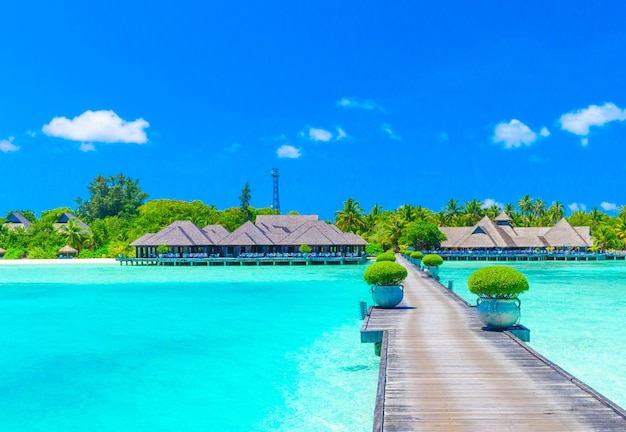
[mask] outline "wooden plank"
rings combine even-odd
[[[381,364],[373,427],[373,431],[454,430],[484,430],[488,429],[529,431],[626,430],[626,412],[621,408],[541,356],[510,333],[483,331],[475,310],[448,290],[401,259],[401,263],[409,268],[409,275],[405,283],[405,298],[398,309],[370,309],[361,329],[366,339],[373,339],[373,335],[382,331]]]

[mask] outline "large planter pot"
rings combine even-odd
[[[479,298],[477,301],[477,308],[481,321],[490,329],[502,330],[515,325],[519,322],[520,316],[520,301],[518,298],[508,299],[501,299]]]
[[[439,267],[437,266],[426,266],[426,268],[430,273],[433,278],[438,280],[439,278]]]
[[[372,285],[371,289],[373,301],[379,306],[383,308],[392,308],[398,305],[402,301],[403,297],[403,286],[401,285],[388,286],[378,285]]]

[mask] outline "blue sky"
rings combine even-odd
[[[249,181],[255,208],[272,205],[271,167],[280,168],[281,209],[319,214],[330,219],[348,197],[355,197],[367,211],[376,203],[390,210],[406,203],[441,210],[449,198],[501,203],[515,202],[526,193],[549,203],[559,199],[572,209],[597,207],[609,210],[626,203],[623,183],[626,176],[626,3],[615,1],[579,2],[510,2],[250,1],[224,2],[202,1],[153,2],[5,1],[1,5],[0,59],[0,170],[4,183],[0,197],[0,214],[13,209],[45,210],[62,206],[74,207],[76,196],[88,197],[87,186],[96,175],[122,173],[137,179],[150,197],[203,201],[221,208],[236,206],[245,181]]]

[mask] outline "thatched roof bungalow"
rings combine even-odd
[[[564,218],[552,227],[512,227],[511,218],[503,212],[492,221],[486,216],[472,227],[441,227],[440,231],[446,235],[447,239],[441,243],[441,248],[454,249],[544,249],[548,247],[561,248],[581,248],[585,249],[593,245],[589,226],[574,227]]]
[[[27,219],[19,212],[12,212],[7,218],[6,222],[2,225],[6,228],[12,230],[20,228],[22,229],[26,229],[31,226],[31,222]]]
[[[275,216],[258,216],[256,223],[246,222],[234,231],[230,232],[220,225],[208,225],[202,230],[190,221],[177,221],[155,234],[146,234],[133,242],[138,257],[151,257],[159,255],[157,250],[160,245],[168,245],[169,253],[178,254],[195,254],[219,256],[239,256],[243,253],[269,254],[274,253],[296,253],[303,244],[309,245],[314,252],[357,253],[362,254],[367,243],[357,235],[343,233],[336,227],[319,220],[317,215],[279,215]]]

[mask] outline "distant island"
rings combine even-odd
[[[74,249],[79,258],[93,258],[126,256],[133,257],[136,249],[130,244],[148,233],[156,233],[176,221],[190,221],[197,226],[220,225],[231,233],[249,221],[255,223],[257,216],[279,215],[273,208],[255,208],[250,206],[251,190],[246,181],[239,198],[240,206],[221,210],[200,201],[148,200],[148,194],[139,187],[139,180],[120,174],[107,177],[98,174],[88,186],[89,199],[77,198],[75,209],[64,207],[43,211],[38,218],[32,210],[14,209],[7,212],[0,229],[0,255],[5,259],[28,259],[58,258],[61,248],[68,246]],[[567,217],[564,204],[557,200],[549,205],[541,199],[525,195],[516,202],[503,205],[492,204],[488,206],[476,199],[462,203],[452,198],[448,200],[442,210],[436,211],[418,205],[406,204],[394,210],[387,210],[376,204],[367,213],[354,198],[348,198],[336,212],[334,220],[328,221],[345,233],[352,233],[361,237],[367,242],[366,253],[376,254],[389,249],[399,250],[409,247],[427,250],[446,245],[451,227],[474,227],[485,217],[493,221],[499,216],[505,215],[509,226],[523,228],[553,227],[563,219],[572,227],[588,227],[590,235],[588,249],[592,251],[621,250],[626,249],[626,207],[620,207],[617,216],[611,216],[596,207],[588,211],[576,210]]]

